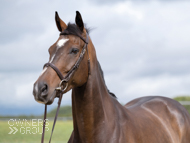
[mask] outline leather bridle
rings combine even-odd
[[[71,78],[74,74],[75,72],[78,68],[83,58],[86,51],[87,51],[88,57],[88,74],[90,74],[90,60],[88,50],[88,44],[89,38],[87,33],[86,36],[86,41],[82,36],[76,35],[81,38],[80,39],[84,41],[85,44],[84,45],[81,52],[79,57],[75,64],[74,65],[70,70],[64,77],[61,72],[54,64],[50,63],[48,63],[44,64],[44,68],[47,67],[51,67],[57,74],[61,81],[59,85],[56,89],[56,94],[57,94],[59,99],[58,104],[57,110],[56,113],[54,120],[54,121],[51,134],[49,141],[49,143],[51,142],[51,140],[53,132],[57,118],[61,102],[61,101],[63,94],[66,90],[68,86],[68,83]],[[43,130],[42,134],[41,143],[45,142],[44,141],[45,131],[46,118],[47,112],[47,103],[45,106],[44,116],[43,125]]]

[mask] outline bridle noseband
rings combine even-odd
[[[43,68],[47,67],[51,67],[57,74],[61,81],[59,84],[59,85],[56,89],[56,94],[60,95],[58,96],[59,98],[58,105],[56,113],[54,120],[54,121],[50,138],[49,143],[51,142],[51,140],[53,132],[57,118],[60,106],[63,93],[65,92],[68,86],[68,83],[71,78],[74,74],[75,72],[78,68],[83,58],[86,51],[87,51],[88,57],[88,74],[90,74],[90,60],[88,50],[88,44],[89,38],[87,33],[86,36],[86,40],[81,36],[77,36],[81,38],[80,39],[84,41],[85,45],[83,46],[82,50],[78,59],[74,65],[65,76],[63,76],[60,70],[53,64],[48,62],[49,63],[44,64],[44,66]],[[42,134],[41,143],[45,142],[44,141],[45,131],[46,118],[47,110],[47,105],[45,105],[44,118],[43,126],[43,130]]]

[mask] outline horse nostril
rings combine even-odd
[[[48,90],[48,85],[46,84],[44,84],[41,89],[41,96],[47,96]]]

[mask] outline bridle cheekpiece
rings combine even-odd
[[[57,91],[61,91],[63,94],[64,92],[67,88],[68,86],[68,82],[75,72],[78,68],[83,58],[86,51],[87,51],[88,57],[88,65],[89,75],[90,73],[90,60],[87,45],[88,47],[88,40],[89,42],[88,35],[87,33],[86,35],[86,40],[81,36],[79,36],[81,40],[82,40],[86,43],[85,44],[83,48],[78,59],[74,65],[70,70],[65,76],[63,76],[60,70],[53,64],[48,62],[49,63],[44,64],[44,68],[47,67],[51,67],[57,74],[61,81],[59,84],[59,85],[56,89]],[[65,88],[64,86],[65,83]]]

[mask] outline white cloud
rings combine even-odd
[[[33,90],[33,84],[40,74],[40,72],[34,72],[36,73],[31,72],[33,73],[14,73],[2,74],[0,75],[1,79],[0,82],[0,86],[5,88],[3,88],[1,89],[2,93],[1,91],[0,101],[4,101],[1,103],[5,105],[13,104],[16,106],[24,107],[25,106],[33,106],[34,98],[32,94]],[[70,103],[70,100],[69,102],[67,98],[67,103]],[[9,91],[9,94],[7,94],[7,91]],[[11,99],[12,100],[7,100],[7,99]]]
[[[139,19],[137,20],[142,20],[143,18],[143,12],[139,10],[137,10],[132,6],[130,1],[125,1],[127,2],[121,2],[115,5],[112,10],[118,14],[122,16],[127,16],[129,15],[131,17]]]
[[[189,78],[190,78],[190,74],[181,76],[173,76],[166,74],[150,77],[130,78],[126,78],[124,73],[120,73],[120,76],[118,76],[118,73],[116,74],[106,76],[107,83],[109,88],[112,89],[111,91],[118,95],[118,100],[122,103],[126,103],[136,98],[144,96],[150,96],[154,95],[170,97],[174,97],[180,95],[189,95],[190,91],[189,87],[190,83]]]
[[[60,16],[66,23],[75,19],[75,11],[78,10],[81,12],[84,22],[91,27],[96,27],[90,35],[93,42],[96,48],[98,58],[103,68],[108,88],[118,96],[119,101],[128,101],[140,96],[144,96],[148,95],[157,94],[170,97],[180,94],[190,94],[189,85],[190,69],[189,65],[190,61],[190,43],[189,39],[190,35],[190,17],[189,13],[190,2],[138,2],[121,1],[102,5],[95,5],[90,1],[84,0],[81,2],[77,1],[76,4],[73,0],[64,2],[60,1],[49,2],[44,0],[40,2],[36,0],[28,2],[20,0],[10,4],[7,1],[1,11],[1,24],[0,59],[0,86],[2,87],[0,91],[0,104],[4,106],[14,105],[20,107],[24,107],[27,105],[32,107],[37,105],[32,96],[32,85],[40,73],[44,63],[48,61],[48,48],[57,40],[59,33],[56,28],[54,20],[54,10],[58,11]],[[63,99],[63,103],[70,104],[71,97],[69,92]]]

